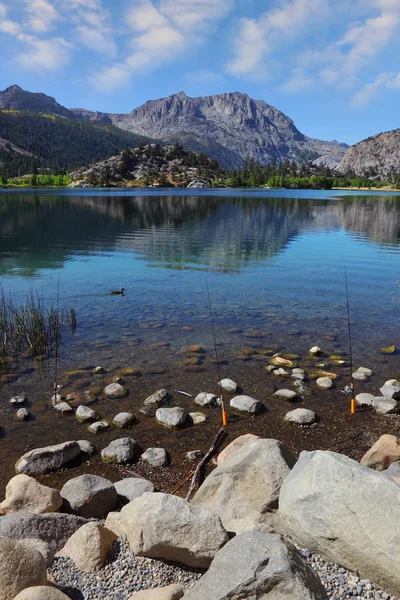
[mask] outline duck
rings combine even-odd
[[[121,288],[120,290],[110,290],[110,294],[113,295],[124,295],[125,293],[125,288]]]

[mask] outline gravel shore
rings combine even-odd
[[[55,583],[72,600],[126,600],[133,594],[141,590],[160,587],[176,583],[182,584],[186,591],[201,577],[202,573],[182,566],[142,557],[135,557],[131,554],[127,540],[122,538],[115,543],[103,569],[86,573],[79,571],[75,566],[72,560],[66,557],[56,557],[48,571],[49,580]],[[328,596],[332,600],[398,600],[368,580],[360,578],[336,564],[326,562],[316,555],[304,549],[300,549],[303,556],[322,581]]]
[[[56,557],[48,570],[49,580],[53,582],[67,595],[73,600],[127,600],[132,594],[141,590],[179,583],[187,590],[201,577],[202,573],[189,568],[142,557],[134,557],[130,551],[126,538],[121,538],[115,543],[103,569],[86,573],[78,570],[71,559],[67,557]]]

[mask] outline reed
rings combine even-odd
[[[17,360],[23,356],[35,357],[42,355],[48,357],[58,347],[64,331],[70,330],[73,335],[76,330],[76,314],[74,308],[60,309],[54,307],[46,308],[42,299],[33,289],[28,292],[23,305],[19,305],[12,293],[6,294],[4,290],[0,290],[0,362],[3,366],[9,363],[10,359]]]

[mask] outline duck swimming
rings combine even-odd
[[[110,294],[113,295],[124,295],[125,293],[125,288],[121,288],[120,290],[110,290]]]

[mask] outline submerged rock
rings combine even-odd
[[[290,422],[295,423],[301,425],[308,425],[316,422],[317,418],[316,413],[310,410],[302,408],[299,408],[292,411],[288,412],[285,416],[284,420]]]
[[[112,383],[108,385],[107,385],[104,390],[105,395],[110,398],[120,399],[125,397],[128,393],[126,388],[122,385],[118,383]]]
[[[26,403],[27,402],[27,398],[25,394],[20,394],[22,395],[15,396],[10,399],[10,404],[14,406],[22,405]]]
[[[282,400],[288,402],[294,402],[297,398],[297,392],[287,389],[281,389],[276,391],[273,395],[274,397]]]
[[[333,382],[331,378],[329,377],[320,377],[316,380],[316,384],[322,389],[331,389],[333,386]]]
[[[164,425],[168,427],[175,428],[179,428],[184,426],[187,418],[187,413],[183,408],[177,407],[172,408],[159,408],[156,412],[156,417],[157,421]]]
[[[209,406],[217,406],[219,401],[218,396],[212,393],[202,392],[195,397],[194,402],[198,405],[202,407]]]
[[[60,444],[32,450],[21,457],[16,464],[16,472],[31,475],[39,475],[55,471],[63,467],[75,459],[80,455],[80,448],[77,442],[73,441],[69,441]]]
[[[147,397],[144,401],[144,405],[147,406],[158,405],[167,398],[167,393],[165,389],[161,389]]]
[[[390,397],[386,397],[382,396],[383,397],[375,397],[372,402],[372,406],[378,414],[397,414],[400,409],[397,401]]]
[[[132,413],[126,412],[121,412],[116,415],[113,420],[113,424],[121,428],[128,427],[135,423],[136,419],[136,418]]]
[[[237,389],[238,385],[232,380],[228,378],[223,378],[218,384],[223,390],[228,392],[231,393],[235,393]]]
[[[257,400],[249,396],[243,395],[233,397],[230,402],[230,407],[236,411],[248,414],[259,414],[264,408],[263,404]]]
[[[139,456],[139,447],[136,441],[130,438],[119,438],[121,439],[114,440],[105,448],[101,452],[102,461],[117,464],[125,464],[134,461]]]
[[[162,467],[168,465],[168,456],[166,450],[162,448],[149,448],[141,455],[141,459],[146,462],[150,465],[154,467]]]

